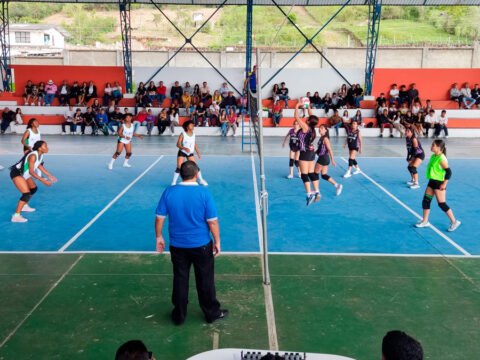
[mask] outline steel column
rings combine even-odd
[[[0,30],[1,60],[0,58],[1,66],[1,78],[3,86],[3,91],[12,91],[11,75],[11,71],[10,64],[11,66],[10,49],[9,26],[9,17],[8,10],[9,0],[1,0],[1,23]]]
[[[379,29],[381,17],[382,0],[368,0],[369,14],[368,32],[367,39],[366,59],[365,78],[365,95],[371,95],[373,86],[374,74],[378,42]]]
[[[132,59],[131,36],[131,27],[130,16],[131,0],[119,0],[120,20],[122,36],[123,62],[124,60],[124,70],[126,85],[126,92],[130,94],[133,90]]]
[[[253,25],[253,0],[248,0],[247,4],[246,31],[246,59],[245,72],[245,76],[248,76],[248,74],[251,70],[252,56],[252,47]]]

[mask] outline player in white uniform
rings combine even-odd
[[[48,147],[46,141],[37,141],[31,150],[24,155],[21,160],[11,167],[10,168],[10,176],[14,184],[21,193],[22,195],[17,205],[16,210],[11,219],[12,222],[23,223],[29,221],[20,215],[21,212],[33,212],[36,210],[30,207],[28,203],[32,196],[36,193],[37,189],[34,179],[36,179],[45,185],[50,186],[58,180],[46,170],[43,165],[43,155],[48,153]],[[38,172],[42,173],[47,177],[45,178],[41,177]]]
[[[36,118],[31,118],[28,122],[26,130],[23,135],[21,142],[23,144],[24,148],[24,153],[31,151],[36,142],[41,140],[41,135],[39,129],[39,124]]]
[[[194,152],[196,152],[199,160],[202,159],[197,145],[195,140],[194,127],[194,121],[186,121],[182,126],[183,130],[179,137],[177,142],[177,146],[179,149],[177,156],[177,165],[171,185],[176,185],[176,183],[180,174],[180,168],[182,164],[185,160],[195,161]],[[199,168],[198,175],[198,180],[200,185],[207,186],[208,184],[203,178]]]
[[[132,122],[133,115],[129,113],[125,115],[125,116],[123,125],[118,129],[118,134],[117,149],[108,165],[108,169],[111,170],[113,169],[113,165],[115,161],[124,149],[125,148],[126,153],[124,162],[123,167],[131,168],[131,166],[128,162],[132,154],[131,146],[132,147],[131,141],[133,137],[137,137],[143,139],[143,135],[139,135],[134,132],[134,126]]]

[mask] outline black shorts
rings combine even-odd
[[[314,161],[315,159],[315,151],[311,150],[313,151],[300,151],[299,161]]]
[[[330,158],[328,154],[318,156],[317,163],[323,166],[328,166],[330,163]]]
[[[11,179],[14,179],[15,177],[22,176],[22,174],[18,168],[14,167],[13,167],[10,172],[10,175]]]
[[[433,189],[434,190],[439,190],[441,185],[443,184],[443,181],[436,180],[432,179],[430,179],[427,186]]]
[[[357,151],[358,153],[359,149],[358,147],[355,148],[349,147],[347,148],[351,151]]]
[[[290,146],[290,151],[295,152],[299,151],[299,147],[298,146],[294,146],[290,145],[289,148]]]
[[[425,153],[421,153],[419,154],[415,154],[415,156],[413,157],[421,159],[423,161],[425,158]]]
[[[179,150],[177,156],[178,157],[182,157],[186,158],[193,157],[194,155],[193,153],[189,154],[188,155],[183,152],[184,151]]]

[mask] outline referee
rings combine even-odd
[[[162,233],[165,218],[169,216],[170,253],[174,271],[172,301],[174,308],[171,314],[172,321],[177,325],[181,325],[186,319],[187,311],[190,267],[193,263],[195,275],[197,292],[200,306],[208,324],[228,316],[228,310],[220,309],[220,304],[216,297],[214,278],[214,256],[220,255],[220,235],[216,209],[213,198],[207,188],[198,186],[197,180],[198,168],[194,161],[185,161],[180,168],[180,175],[183,181],[178,185],[167,188],[163,193],[156,210],[156,219],[155,226],[157,251],[161,253],[165,250],[165,243]],[[213,243],[209,233],[213,234]]]

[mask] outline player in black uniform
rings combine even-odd
[[[315,165],[315,174],[321,174],[322,179],[323,179],[335,186],[336,190],[336,195],[339,196],[343,190],[343,186],[339,184],[331,177],[327,174],[328,170],[328,166],[331,162],[333,166],[336,166],[333,153],[330,142],[329,137],[329,133],[326,125],[321,124],[319,130],[320,138],[318,142],[318,147],[316,153],[319,156]]]
[[[313,145],[316,135],[316,130],[315,128],[318,123],[318,117],[312,114],[311,108],[308,107],[309,118],[306,121],[299,116],[299,107],[304,105],[300,102],[296,104],[295,115],[296,120],[300,126],[300,130],[298,132],[300,156],[299,157],[299,165],[301,173],[301,177],[305,187],[307,207],[315,200],[316,201],[320,200],[319,183],[319,175],[315,173],[314,169],[315,167],[315,150]],[[310,182],[313,184],[314,190],[312,193],[311,186]]]
[[[420,165],[425,158],[425,154],[420,142],[411,128],[407,128],[405,131],[405,137],[406,141],[407,153],[408,170],[411,176],[411,180],[406,183],[412,189],[419,189],[420,187],[418,179],[418,174],[417,170]]]
[[[358,125],[357,121],[352,121],[351,128],[347,128],[347,138],[344,147],[348,146],[349,152],[348,169],[346,173],[344,174],[344,178],[348,178],[352,176],[352,167],[356,168],[353,174],[353,175],[360,174],[361,171],[356,160],[357,151],[360,155],[362,151],[362,139]]]
[[[289,157],[289,175],[286,177],[291,180],[294,176],[294,172],[293,170],[294,164],[297,169],[298,173],[298,177],[301,177],[301,173],[299,167],[299,154],[300,156],[299,148],[299,144],[298,131],[301,129],[297,121],[294,121],[293,128],[289,130],[283,142],[283,148],[288,140],[289,140],[289,146],[290,150]]]

